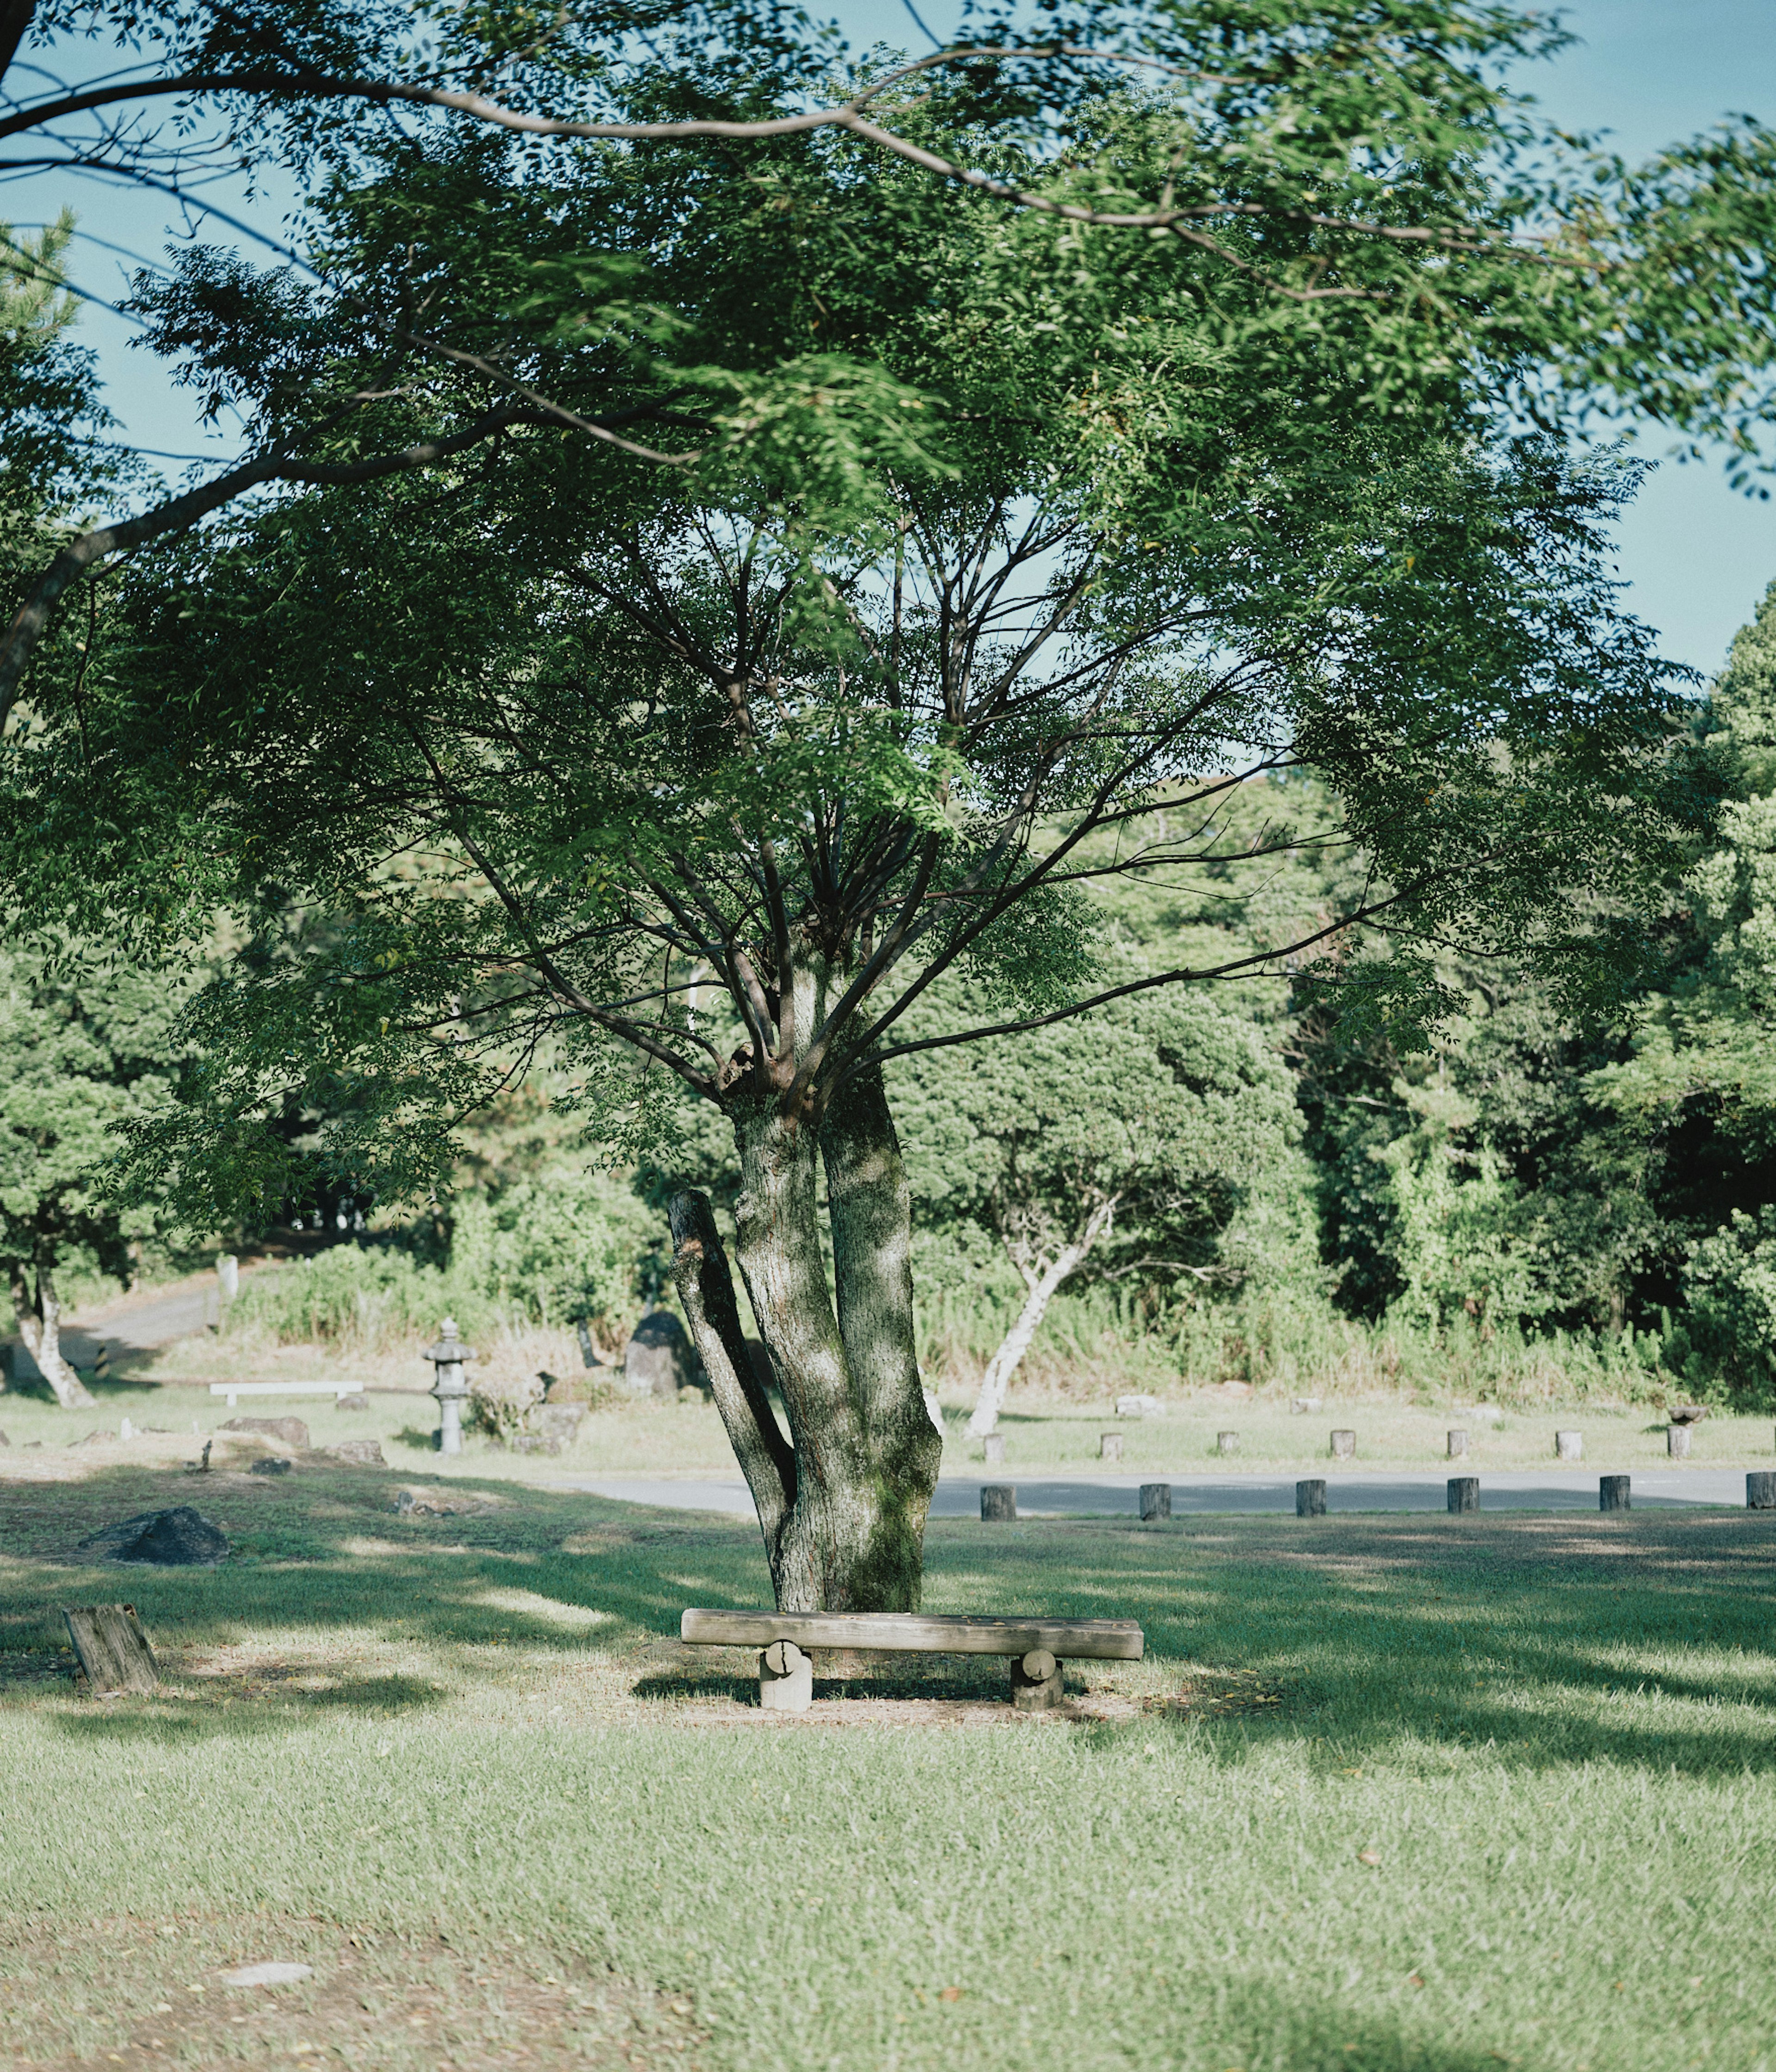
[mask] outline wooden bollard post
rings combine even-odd
[[[1667,1427],[1667,1449],[1670,1457],[1680,1459],[1688,1458],[1690,1452],[1691,1434],[1689,1425],[1673,1423]]]
[[[1330,1434],[1330,1450],[1332,1457],[1342,1459],[1348,1459],[1354,1457],[1356,1442],[1356,1435],[1353,1429],[1334,1429]]]
[[[1023,1712],[1046,1711],[1059,1701],[1063,1693],[1063,1666],[1048,1650],[1034,1650],[1020,1657],[1012,1657],[1010,1668],[1011,1699],[1015,1708]]]
[[[1223,1431],[1217,1433],[1217,1450],[1219,1454],[1224,1456],[1234,1454],[1237,1450],[1238,1434],[1235,1431]]]
[[[980,1516],[984,1522],[999,1522],[1014,1521],[1017,1518],[1017,1491],[1014,1485],[982,1485],[980,1491]]]
[[[1776,1509],[1776,1474],[1770,1471],[1753,1471],[1746,1474],[1746,1508],[1750,1509]]]
[[[1449,1478],[1447,1484],[1447,1509],[1450,1514],[1477,1513],[1479,1510],[1479,1481],[1476,1476],[1462,1476]]]
[[[1469,1436],[1466,1429],[1453,1429],[1447,1432],[1447,1457],[1452,1459],[1465,1457],[1468,1453]]]
[[[761,1708],[799,1713],[809,1708],[812,1697],[812,1658],[791,1641],[779,1639],[761,1651],[758,1659]]]
[[[1600,1511],[1628,1511],[1630,1507],[1630,1477],[1626,1474],[1602,1476],[1599,1480]]]
[[[1171,1514],[1171,1486],[1165,1483],[1143,1484],[1140,1490],[1140,1515],[1143,1523],[1170,1519]]]
[[[1005,1441],[1003,1434],[997,1432],[985,1435],[983,1444],[985,1463],[989,1465],[1003,1465],[1005,1457]]]
[[[1100,1458],[1108,1462],[1120,1462],[1124,1454],[1124,1434],[1116,1432],[1104,1432],[1100,1434]]]
[[[1296,1485],[1297,1515],[1302,1518],[1326,1515],[1326,1482],[1320,1478],[1299,1480]]]
[[[1575,1430],[1560,1430],[1555,1434],[1556,1457],[1560,1461],[1576,1462],[1582,1460],[1582,1433]]]

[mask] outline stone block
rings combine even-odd
[[[227,1420],[220,1429],[224,1431],[253,1434],[274,1438],[296,1450],[306,1451],[310,1445],[309,1428],[302,1419],[288,1416],[269,1417],[238,1416]]]
[[[628,1386],[637,1395],[676,1404],[682,1388],[701,1388],[703,1378],[689,1338],[677,1318],[667,1310],[655,1310],[639,1322],[628,1342],[623,1363]]]

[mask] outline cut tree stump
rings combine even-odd
[[[1060,1702],[1063,1694],[1063,1667],[1052,1651],[1039,1648],[1012,1659],[1010,1667],[1011,1700],[1016,1710],[1025,1712],[1047,1711]]]
[[[1748,1509],[1776,1510],[1776,1474],[1770,1471],[1752,1471],[1746,1474],[1746,1506]]]
[[[1018,1516],[1016,1486],[983,1484],[980,1490],[980,1516],[984,1522],[1004,1522],[1015,1520]]]
[[[158,1667],[133,1605],[113,1605],[64,1610],[64,1618],[75,1651],[88,1679],[90,1694],[96,1696],[124,1692],[150,1692],[158,1688]]]
[[[1143,1484],[1140,1490],[1140,1515],[1143,1522],[1169,1520],[1171,1515],[1171,1486],[1166,1483]]]
[[[1100,1433],[1100,1458],[1106,1461],[1120,1462],[1124,1454],[1124,1435],[1116,1432]]]
[[[812,1701],[812,1659],[792,1642],[779,1638],[763,1649],[758,1657],[761,1709],[800,1713],[809,1709]]]
[[[1238,1443],[1238,1433],[1232,1431],[1223,1431],[1217,1433],[1217,1452],[1224,1457],[1236,1453]]]
[[[1673,1422],[1667,1427],[1667,1448],[1669,1456],[1675,1458],[1688,1458],[1691,1449],[1691,1429],[1689,1424]]]
[[[1005,1457],[1005,1440],[1003,1433],[995,1433],[986,1435],[984,1441],[984,1456],[986,1465],[1003,1466]]]
[[[1630,1510],[1630,1477],[1626,1474],[1602,1476],[1600,1479],[1600,1511],[1604,1512]]]
[[[1334,1429],[1330,1435],[1330,1453],[1334,1458],[1347,1459],[1354,1457],[1356,1445],[1356,1434],[1353,1429]]]
[[[1578,1462],[1581,1460],[1583,1449],[1582,1433],[1575,1430],[1559,1430],[1556,1434],[1556,1457],[1562,1462]]]
[[[1479,1479],[1473,1475],[1449,1478],[1447,1483],[1447,1508],[1450,1514],[1477,1513],[1479,1510]]]
[[[1326,1515],[1326,1482],[1322,1478],[1309,1478],[1298,1481],[1296,1486],[1297,1501],[1297,1516],[1301,1517],[1320,1517]]]
[[[1453,1429],[1447,1432],[1447,1457],[1452,1459],[1466,1457],[1470,1437],[1466,1429]]]

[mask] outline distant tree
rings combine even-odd
[[[1027,1290],[1020,1313],[986,1367],[968,1429],[977,1437],[995,1429],[1009,1385],[1059,1289],[1090,1264],[1104,1272],[1140,1276],[1145,1285],[1237,1282],[1248,1264],[1236,1257],[1236,1225],[1244,1207],[1278,1182],[1299,1129],[1290,1075],[1252,1022],[1198,997],[1137,997],[1014,1040],[990,1040],[958,1053],[918,1053],[891,1068],[889,1082],[905,1145],[916,1215],[971,1218],[994,1235]]]
[[[21,1338],[60,1402],[68,1407],[93,1400],[60,1349],[62,1304],[56,1274],[74,1264],[129,1281],[133,1273],[130,1223],[103,1185],[122,1147],[115,1125],[146,1115],[167,1097],[180,990],[157,974],[130,971],[63,974],[19,954],[0,955],[0,1253]]]

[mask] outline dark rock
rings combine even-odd
[[[286,1457],[272,1456],[254,1462],[249,1469],[249,1473],[257,1475],[273,1477],[288,1474],[292,1471],[293,1463]]]
[[[357,1412],[368,1411],[369,1406],[367,1396],[361,1391],[356,1394],[342,1396],[336,1400],[335,1407],[339,1409]]]
[[[387,1465],[379,1442],[374,1440],[349,1440],[319,1449],[323,1457],[346,1464],[382,1466]]]
[[[677,1318],[668,1311],[656,1310],[641,1320],[629,1341],[624,1356],[625,1375],[634,1393],[676,1403],[681,1388],[700,1386],[702,1377],[687,1334]]]
[[[483,1495],[451,1493],[434,1487],[405,1486],[397,1490],[392,1509],[402,1516],[480,1516],[494,1508],[493,1502]]]
[[[229,1420],[220,1429],[230,1432],[252,1433],[275,1438],[298,1450],[307,1451],[310,1443],[309,1429],[303,1420],[294,1416],[265,1417],[241,1416]]]
[[[188,1505],[137,1516],[92,1535],[78,1544],[82,1551],[92,1551],[107,1560],[162,1565],[212,1565],[228,1555],[230,1544],[220,1530]]]
[[[80,1439],[69,1443],[69,1449],[103,1443],[113,1436],[106,1431],[92,1431]]]
[[[41,1449],[44,1443],[40,1440],[26,1442],[23,1449],[27,1450]]]

